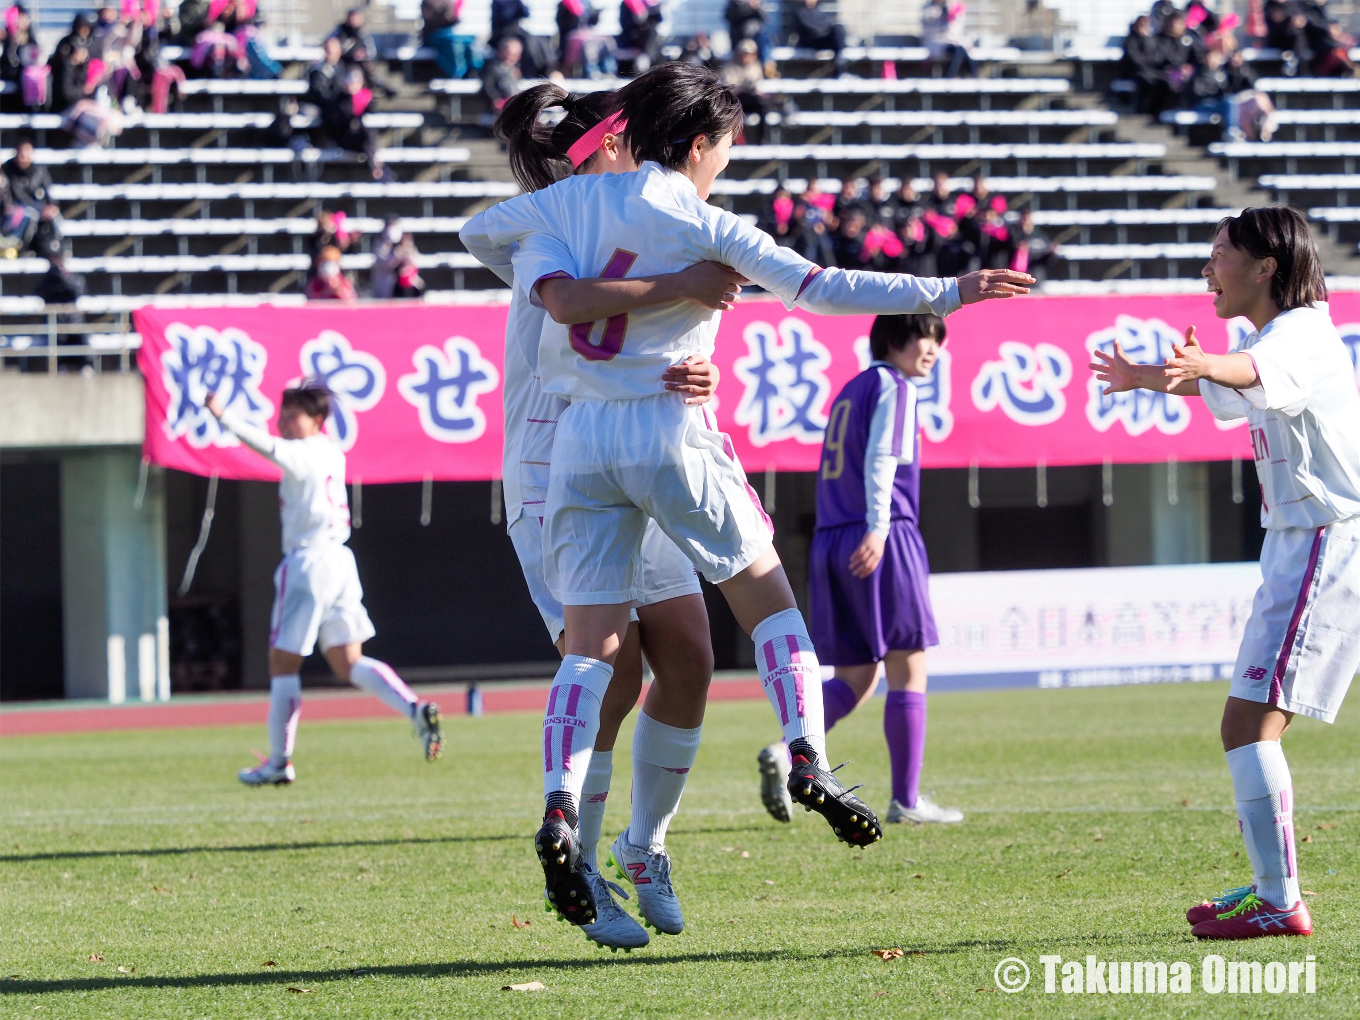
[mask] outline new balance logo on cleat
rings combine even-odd
[[[543,869],[545,881],[545,898],[561,919],[579,926],[589,925],[597,919],[595,898],[591,886],[588,867],[581,861],[575,833],[560,810],[551,810],[547,815],[534,841],[536,853]]]
[[[882,827],[875,813],[863,802],[853,794],[853,788],[849,790],[842,787],[832,774],[801,755],[793,757],[787,788],[793,799],[810,811],[817,811],[826,819],[839,839],[853,846],[865,846],[882,839]]]
[[[612,867],[620,879],[632,883],[637,896],[639,912],[645,922],[659,933],[679,935],[684,926],[682,911],[670,879],[671,860],[664,849],[655,850],[634,846],[626,841],[627,830],[612,843],[606,865]]]
[[[627,869],[630,874],[630,881],[636,886],[642,884],[650,884],[652,879],[644,877],[648,866],[644,860],[627,864]]]

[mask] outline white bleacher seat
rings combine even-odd
[[[323,58],[322,46],[296,45],[275,45],[267,47],[267,52],[271,58],[281,63],[315,63]],[[175,45],[165,45],[160,48],[160,53],[166,60],[177,61],[189,58],[191,48]]]
[[[1186,225],[1207,226],[1216,224],[1225,217],[1237,215],[1241,209],[1204,208],[1200,209],[1151,209],[1135,210],[1123,209],[1038,211],[1033,214],[1035,223],[1040,226],[1055,227]]]
[[[1352,190],[1360,188],[1360,174],[1269,174],[1258,177],[1258,184],[1261,188],[1280,191],[1299,190]]]
[[[1072,261],[1083,260],[1117,261],[1159,259],[1208,259],[1212,247],[1208,242],[1198,243],[1111,244],[1063,244],[1057,250],[1058,256]]]
[[[205,148],[130,148],[34,149],[35,163],[48,166],[65,165],[164,165],[189,164],[214,165],[286,164],[294,162],[319,163],[350,160],[354,154],[338,149],[305,148],[299,152],[286,148]],[[470,150],[459,147],[397,147],[378,150],[381,160],[390,163],[443,163],[466,162],[470,157]],[[6,160],[13,155],[13,149],[0,149],[0,160]]]
[[[989,127],[1109,126],[1117,123],[1118,115],[1111,111],[1095,110],[953,111],[876,111],[799,111],[783,115],[769,114],[766,121],[788,126],[823,127],[943,127],[966,126]]]
[[[65,202],[131,201],[177,201],[237,199],[248,200],[363,199],[504,198],[520,194],[519,186],[511,182],[489,181],[462,181],[446,182],[423,182],[266,183],[206,184],[189,183],[169,184],[54,184],[52,190],[54,199]]]
[[[305,94],[308,90],[307,79],[191,79],[179,84],[178,89],[184,95],[237,96],[293,96]]]
[[[1086,63],[1117,63],[1123,58],[1123,47],[1113,46],[1089,46],[1077,44],[1069,45],[1060,56],[1076,61]]]
[[[1308,209],[1307,214],[1310,219],[1322,222],[1335,224],[1360,222],[1360,208],[1352,207],[1317,207]]]
[[[760,81],[759,91],[766,94],[884,94],[919,93],[944,94],[1059,94],[1069,92],[1072,86],[1067,79],[995,78],[966,79],[926,78],[884,79],[840,78],[801,79],[780,78]]]
[[[732,161],[796,160],[993,159],[1075,160],[1080,159],[1156,159],[1166,155],[1166,147],[1158,143],[1121,143],[1095,144],[943,144],[899,145],[744,145],[731,147]]]
[[[282,272],[307,270],[311,263],[310,255],[279,254],[259,255],[238,254],[234,255],[70,257],[65,263],[73,272],[132,274],[138,273],[253,272]],[[475,257],[465,252],[420,253],[416,260],[420,268],[479,269],[482,265]],[[35,275],[47,272],[47,260],[36,258],[0,259],[0,275]],[[359,253],[342,256],[342,265],[349,270],[367,270],[373,265],[372,253]]]
[[[302,293],[218,294],[101,295],[80,297],[74,307],[87,314],[106,314],[128,312],[143,307],[171,308],[230,307],[298,307],[308,304]],[[492,304],[509,304],[512,291],[503,288],[487,290],[426,291],[422,303],[435,305]],[[30,315],[43,313],[46,309],[42,299],[30,296],[0,296],[0,315]],[[110,335],[127,337],[125,344],[132,349],[139,345],[140,337],[131,333]]]
[[[483,87],[482,82],[478,79],[436,79],[426,84],[430,91],[442,94],[455,95],[474,95],[480,93]],[[536,81],[529,84],[535,84],[540,83]]]
[[[1326,78],[1297,77],[1293,78],[1260,78],[1255,84],[1256,89],[1273,94],[1302,93],[1335,93],[1360,91],[1360,79]]]
[[[1212,191],[1217,185],[1217,179],[1209,176],[1183,175],[1154,176],[1134,175],[1114,176],[1046,177],[1015,177],[989,176],[985,178],[992,192],[1009,195],[1028,193],[1109,193],[1172,192],[1179,193]],[[771,195],[782,183],[774,178],[735,180],[719,178],[714,184],[712,195],[719,196]],[[975,180],[970,177],[956,177],[949,180],[949,187],[955,192],[971,190]],[[788,178],[782,184],[795,193],[801,193],[808,185],[804,178]],[[840,180],[836,178],[822,178],[817,182],[823,191],[833,193],[839,190]],[[913,185],[919,194],[927,195],[934,182],[928,178],[914,178]],[[884,184],[894,192],[901,186],[897,178],[885,178]]]
[[[1360,109],[1324,110],[1286,110],[1277,110],[1272,119],[1279,125],[1322,126],[1338,126],[1353,125],[1360,126]],[[1173,123],[1179,125],[1203,124],[1217,122],[1218,116],[1202,112],[1190,111],[1166,111],[1159,117],[1163,123]]]
[[[1243,142],[1213,143],[1208,148],[1212,154],[1232,159],[1259,157],[1300,157],[1339,158],[1360,156],[1360,142]]]
[[[930,58],[929,50],[922,46],[847,46],[842,49],[841,56],[846,61],[872,61],[923,62]],[[1019,49],[1012,47],[969,47],[969,53],[975,61],[1015,63],[1021,62],[1025,54]],[[771,54],[774,60],[781,62],[799,59],[815,59],[819,53],[831,52],[785,46],[772,47]]]
[[[269,219],[217,218],[186,218],[154,220],[140,219],[132,220],[76,219],[63,222],[63,233],[68,237],[128,237],[265,236],[278,234],[310,236],[316,229],[315,218],[297,217]],[[430,233],[453,234],[462,229],[468,217],[402,217],[402,228],[414,234]],[[349,216],[347,220],[347,229],[352,232],[376,234],[383,230],[385,222],[382,218]]]
[[[138,113],[122,116],[123,128],[141,127],[150,130],[236,130],[252,128],[263,129],[269,127],[277,117],[271,113]],[[420,128],[425,122],[424,114],[416,112],[371,112],[363,117],[364,125],[376,130]],[[27,128],[38,130],[55,130],[61,127],[63,116],[56,114],[0,114],[0,131]],[[298,114],[291,117],[293,128],[303,130],[315,127],[321,122],[317,116]]]

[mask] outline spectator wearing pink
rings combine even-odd
[[[974,63],[967,50],[964,29],[966,6],[961,2],[949,3],[945,0],[929,0],[922,9],[922,41],[928,50],[933,61],[946,64],[945,76],[951,78],[965,74],[970,77],[975,75]]]
[[[356,300],[357,296],[354,286],[342,269],[340,250],[333,246],[326,246],[319,254],[313,273],[305,285],[304,292],[308,300],[332,300],[351,301]]]

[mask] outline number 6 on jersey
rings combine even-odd
[[[622,349],[628,326],[628,313],[611,316],[605,323],[597,346],[591,339],[597,321],[573,324],[569,331],[570,347],[589,361],[606,361],[615,357]],[[625,277],[638,257],[636,253],[616,249],[599,276],[605,279],[617,279]]]

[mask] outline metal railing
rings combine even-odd
[[[73,364],[71,359],[81,359],[80,370],[128,372],[135,367],[135,353],[141,345],[141,336],[132,330],[130,312],[121,312],[94,322],[63,321],[81,315],[76,305],[49,305],[40,313],[29,316],[12,316],[0,322],[0,370],[45,371],[54,373]]]

